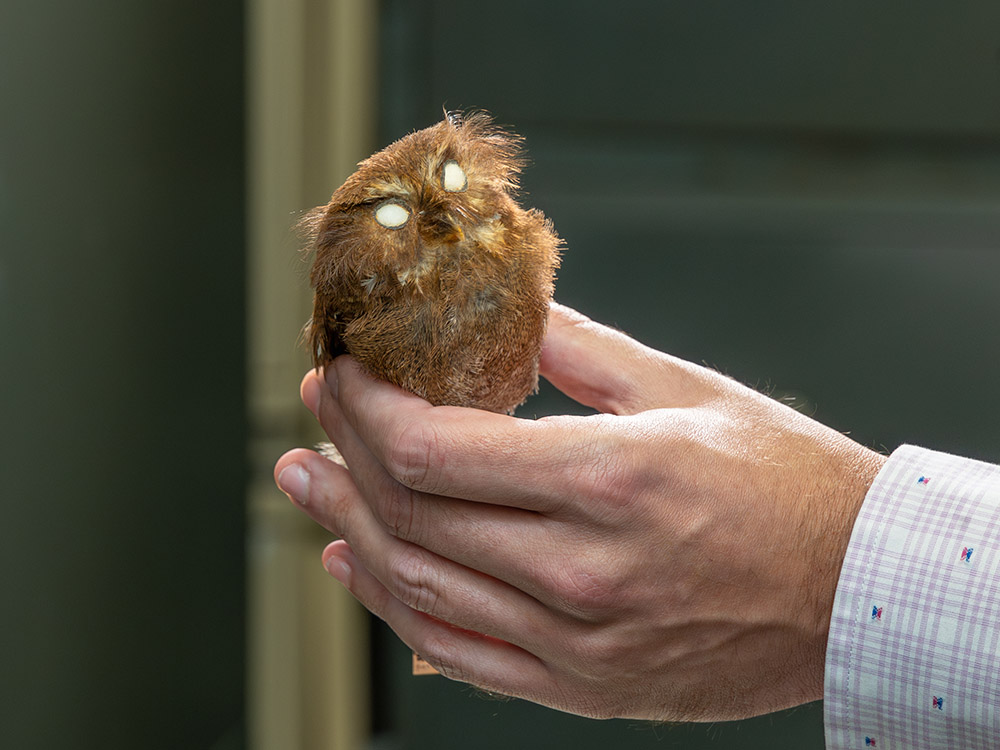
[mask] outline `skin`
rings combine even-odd
[[[327,570],[444,676],[581,715],[679,721],[727,720],[766,713],[822,697],[825,647],[836,584],[855,516],[885,457],[730,378],[656,351],[562,306],[552,305],[540,373],[562,391],[601,414],[525,420],[466,408],[437,406],[366,375],[348,356],[304,377],[301,396],[350,465],[350,472],[302,448],[285,453],[274,468],[278,485],[312,518],[340,537],[322,553]]]

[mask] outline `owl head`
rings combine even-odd
[[[301,224],[315,257],[310,278],[316,293],[312,342],[317,364],[337,355],[337,329],[371,298],[440,293],[440,272],[445,263],[454,268],[458,258],[468,273],[475,273],[475,265],[530,250],[527,243],[517,241],[525,213],[512,198],[522,166],[521,138],[496,127],[488,114],[475,112],[466,114],[448,113],[440,123],[405,136],[359,164],[358,168],[332,196],[329,203],[310,212]]]
[[[476,229],[482,229],[512,208],[511,192],[515,190],[522,163],[520,152],[521,139],[496,127],[487,113],[476,112],[468,114],[447,113],[443,121],[426,129],[411,133],[360,163],[356,172],[333,194],[329,203],[309,214],[303,222],[317,252],[313,283],[322,282],[327,274],[340,275],[345,261],[367,278],[385,271],[414,275],[437,247],[477,240],[490,247],[489,237],[476,237]]]

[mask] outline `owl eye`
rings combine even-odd
[[[384,227],[392,229],[396,229],[400,228],[406,224],[410,216],[409,210],[403,205],[397,201],[393,200],[381,202],[375,210],[375,220]]]
[[[449,160],[444,163],[442,175],[442,187],[447,192],[464,192],[468,187],[468,180],[464,171],[456,161]]]

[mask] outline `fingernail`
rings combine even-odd
[[[301,398],[304,404],[314,416],[318,419],[318,411],[321,398],[320,385],[316,378],[310,378],[304,381],[301,391]]]
[[[335,555],[331,555],[325,562],[325,566],[328,573],[346,587],[350,586],[352,570],[349,564]]]
[[[309,496],[310,475],[300,464],[291,464],[283,469],[280,473],[277,480],[278,487],[300,505],[307,505]]]

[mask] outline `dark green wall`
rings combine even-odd
[[[781,1],[636,2],[387,0],[381,68],[381,144],[440,118],[441,108],[484,107],[525,135],[533,164],[524,177],[529,202],[551,217],[567,245],[556,298],[666,350],[795,400],[806,412],[869,445],[891,450],[906,440],[997,462],[1000,456],[1000,168],[1000,5],[986,1],[817,4]],[[594,722],[520,703],[487,701],[451,682],[408,677],[406,651],[377,624],[378,720],[386,748],[435,748],[822,748],[820,704],[740,723],[653,728],[636,722]],[[522,409],[528,415],[573,408],[545,389]]]
[[[243,8],[240,2],[155,2],[40,0],[0,5],[0,496],[0,602],[0,746],[7,748],[199,748],[239,746],[242,731],[244,638],[244,407]]]

